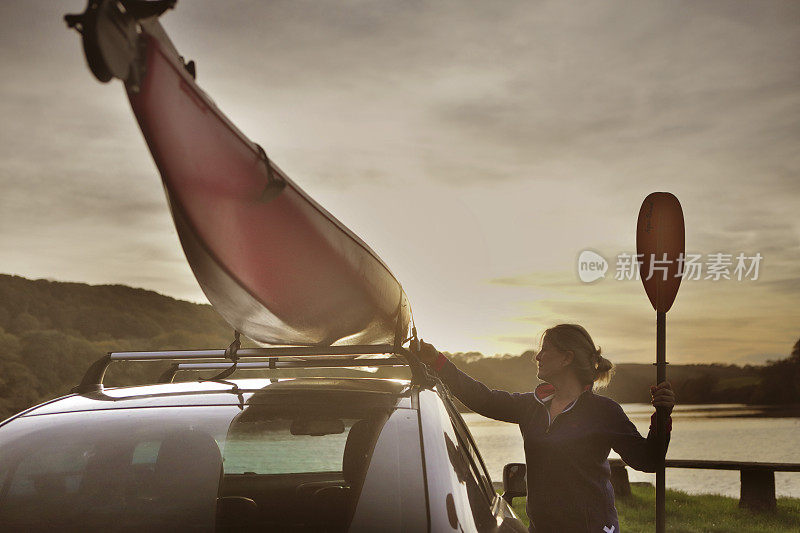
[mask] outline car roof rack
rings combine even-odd
[[[409,366],[404,358],[392,356],[387,358],[359,359],[352,357],[315,357],[314,361],[300,360],[281,360],[277,358],[271,358],[267,361],[249,362],[238,362],[235,370],[258,370],[300,368],[317,368],[388,367]],[[158,383],[171,383],[176,373],[180,371],[227,370],[233,365],[229,362],[202,362],[198,363],[174,363],[160,376]]]
[[[261,348],[237,348],[238,337],[227,349],[183,350],[126,352],[109,352],[92,364],[87,370],[80,384],[72,389],[73,393],[81,394],[103,390],[103,379],[108,368],[112,363],[122,361],[172,361],[173,365],[160,376],[159,383],[171,382],[176,372],[182,370],[224,370],[212,379],[224,379],[239,369],[321,368],[352,367],[408,366],[412,375],[412,384],[431,388],[435,380],[413,352],[398,346],[390,344],[336,346],[289,346]],[[360,358],[361,355],[390,355],[390,357],[378,358]],[[241,359],[261,359],[257,361],[242,362]]]

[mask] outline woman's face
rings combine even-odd
[[[549,381],[566,369],[571,361],[571,353],[567,353],[560,351],[545,337],[543,341],[541,349],[537,354],[535,358],[538,366],[538,378],[544,381]]]

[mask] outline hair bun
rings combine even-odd
[[[601,356],[598,351],[597,372],[599,374],[604,374],[609,372],[613,368],[613,364],[607,359]]]

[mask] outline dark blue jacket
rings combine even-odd
[[[630,467],[647,472],[655,472],[658,449],[655,428],[651,425],[647,438],[643,438],[618,403],[608,398],[594,394],[590,387],[550,422],[549,406],[554,390],[547,382],[539,385],[533,393],[513,393],[490,389],[459,370],[442,356],[434,367],[451,392],[468,407],[483,416],[519,425],[523,439],[527,468],[527,512],[531,525],[530,530],[539,533],[620,532],[611,481],[608,454],[612,447]]]

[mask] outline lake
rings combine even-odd
[[[800,415],[788,416],[764,416],[768,411],[750,406],[736,405],[678,405],[673,412],[673,429],[667,457],[671,459],[692,459],[800,463]],[[502,467],[508,462],[525,462],[522,438],[517,425],[495,421],[473,413],[463,413],[464,417],[480,450],[493,481],[502,481]],[[667,468],[666,473],[666,487],[693,493],[715,493],[738,498],[740,488],[739,471],[728,471]],[[624,410],[643,436],[647,434],[653,409],[650,404],[621,404]],[[776,495],[800,498],[800,473],[775,473]],[[655,483],[655,474],[648,474],[628,468],[629,480]],[[610,458],[620,457],[612,450]]]

